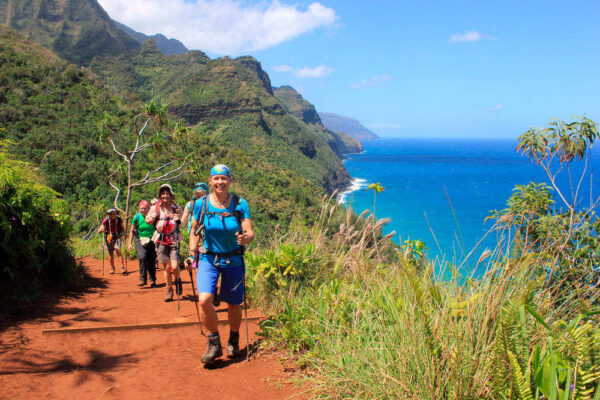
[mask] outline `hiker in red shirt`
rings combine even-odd
[[[112,208],[107,211],[108,216],[103,221],[99,229],[99,232],[105,232],[104,238],[109,255],[109,260],[111,267],[110,273],[115,274],[114,255],[115,250],[121,261],[121,269],[123,274],[126,276],[127,272],[121,252],[122,237],[124,230],[123,222],[116,209]]]
[[[179,229],[179,225],[181,221],[182,210],[174,201],[174,195],[171,186],[167,184],[164,184],[159,187],[158,194],[159,202],[152,206],[145,219],[146,223],[153,224],[156,229],[152,239],[156,246],[156,251],[159,264],[163,265],[165,272],[165,278],[167,290],[165,301],[171,301],[173,298],[173,293],[172,284],[174,279],[177,295],[181,295],[182,291],[182,285],[179,273],[178,263],[179,261],[179,243],[183,238]]]

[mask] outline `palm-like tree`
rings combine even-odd
[[[385,190],[383,186],[379,182],[375,183],[371,183],[367,188],[366,191],[373,190],[374,194],[374,199],[373,214],[375,215],[376,198],[377,194],[384,191]]]

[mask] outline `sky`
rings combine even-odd
[[[545,126],[550,119],[568,120],[575,115],[584,115],[600,123],[600,1],[458,1],[428,0],[314,1],[160,0],[98,0],[112,18],[148,35],[159,33],[180,40],[190,49],[200,49],[212,57],[250,55],[258,59],[271,78],[273,86],[291,85],[321,112],[331,112],[356,118],[381,137],[446,137],[515,138],[532,126]]]

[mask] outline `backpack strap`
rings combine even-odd
[[[135,215],[132,222],[134,228],[133,232],[135,237],[138,237],[139,239],[139,217],[141,214],[139,213]]]

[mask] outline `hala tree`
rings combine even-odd
[[[109,185],[115,190],[114,207],[125,215],[125,227],[127,231],[127,222],[129,217],[131,194],[134,188],[160,182],[172,181],[191,171],[184,169],[189,163],[185,160],[173,159],[146,171],[137,178],[134,167],[139,155],[144,152],[153,151],[158,154],[164,151],[170,143],[177,142],[187,133],[187,129],[178,123],[174,125],[170,124],[166,115],[166,106],[153,99],[148,102],[139,106],[128,126],[122,126],[121,122],[106,114],[100,134],[100,141],[109,143],[113,151],[121,160],[112,171],[108,177]],[[124,191],[125,195],[124,203],[120,198]]]
[[[600,199],[590,199],[589,207],[583,207],[580,197],[581,190],[589,167],[590,151],[594,142],[598,137],[598,125],[585,117],[574,117],[571,122],[550,121],[547,128],[532,128],[519,137],[517,150],[527,156],[545,171],[550,185],[542,183],[531,183],[517,186],[509,200],[506,209],[494,213],[494,217],[502,227],[515,230],[516,235],[513,250],[518,255],[534,253],[539,260],[540,272],[546,275],[546,284],[555,288],[558,296],[574,293],[597,303],[597,287],[600,282],[598,270],[600,263],[600,222],[594,211]],[[566,173],[569,179],[571,193],[567,193],[556,181],[560,173]],[[573,162],[578,162],[582,169],[579,176],[574,176]],[[556,193],[561,202],[559,207],[555,207],[552,192]]]

